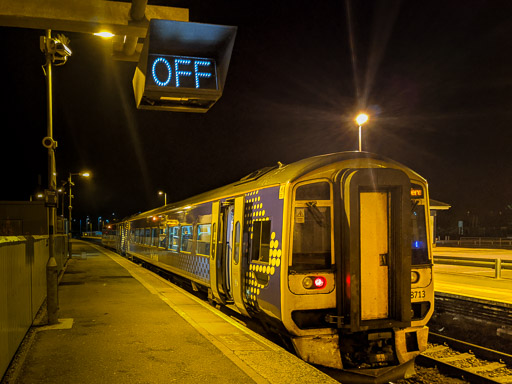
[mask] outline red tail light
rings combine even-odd
[[[306,289],[321,289],[325,288],[326,284],[326,280],[325,277],[321,276],[308,276],[303,279],[303,287]]]

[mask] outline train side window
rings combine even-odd
[[[181,251],[184,252],[190,253],[192,251],[193,239],[193,226],[191,225],[183,225],[181,228]]]
[[[159,247],[162,248],[167,248],[167,244],[168,234],[167,236],[168,227],[160,227],[159,230]]]
[[[178,252],[179,248],[179,234],[180,226],[173,226],[169,228],[169,239],[168,243],[169,249],[170,250],[174,252]]]
[[[157,226],[156,228],[152,228],[152,238],[151,245],[155,247],[159,246],[158,245],[159,239],[159,229]]]
[[[196,245],[197,247],[196,254],[200,255],[209,256],[210,254],[210,250],[211,228],[211,224],[201,224],[197,226],[197,241]]]
[[[252,250],[251,260],[255,261],[259,261],[267,263],[269,262],[269,257],[271,234],[271,221],[255,221],[253,227]]]
[[[144,244],[146,245],[150,245],[151,243],[151,230],[150,228],[146,228],[145,231],[145,239]]]
[[[330,184],[327,182],[317,182],[315,183],[311,183],[300,186],[296,189],[296,193],[295,198],[296,201],[311,200],[330,200],[331,197],[330,192]]]
[[[235,264],[237,264],[239,263],[240,255],[239,256],[240,250],[240,221],[238,221],[236,222],[235,231],[235,236],[234,245],[235,243],[234,252],[234,256],[233,254]]]

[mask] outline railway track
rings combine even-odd
[[[426,367],[437,367],[441,373],[453,377],[462,378],[471,383],[485,384],[496,383],[512,383],[512,355],[510,355],[443,336],[433,333],[429,334],[429,348],[416,359],[416,364]]]

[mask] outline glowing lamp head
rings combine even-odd
[[[79,174],[81,175],[79,176],[86,177],[90,177],[90,173],[88,172],[84,172]]]
[[[358,125],[362,125],[368,121],[369,120],[369,116],[367,114],[361,113],[356,117],[356,121]]]
[[[111,38],[115,36],[113,33],[106,31],[100,31],[102,32],[94,33],[95,36],[103,37],[102,38],[106,39]]]

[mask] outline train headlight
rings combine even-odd
[[[321,276],[308,276],[303,279],[303,287],[306,289],[323,289],[326,285],[326,281],[325,277]]]
[[[411,283],[414,284],[418,282],[420,278],[420,274],[416,271],[411,271]]]

